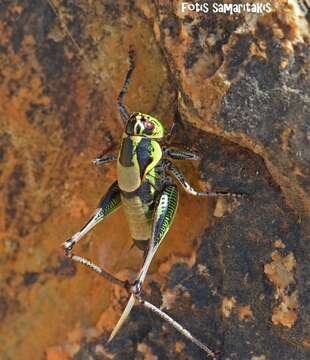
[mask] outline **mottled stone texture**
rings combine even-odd
[[[130,44],[137,52],[137,66],[126,99],[129,110],[147,112],[161,119],[168,129],[176,119],[172,142],[200,152],[203,156],[199,164],[178,164],[197,188],[235,191],[250,194],[240,201],[195,199],[183,193],[175,224],[162,247],[144,289],[146,297],[164,308],[203,341],[219,352],[218,359],[267,360],[302,360],[310,358],[309,229],[310,86],[309,75],[309,14],[293,0],[273,0],[273,12],[265,15],[225,15],[181,13],[180,1],[155,0],[121,1],[55,1],[58,18],[47,0],[2,0],[0,4],[0,212],[0,358],[6,360],[27,359],[203,359],[205,355],[158,318],[138,307],[134,309],[127,324],[111,344],[105,343],[127,300],[126,293],[110,286],[105,281],[64,259],[59,245],[77,230],[90,215],[102,195],[116,176],[114,165],[96,168],[89,161],[104,151],[116,151],[122,131],[122,125],[117,112],[116,99],[128,66],[127,53]],[[131,241],[123,213],[119,212],[100,225],[83,242],[77,251],[124,278],[133,277],[141,262],[141,255],[134,249],[129,251]],[[74,41],[66,34],[65,23]]]

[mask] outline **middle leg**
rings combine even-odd
[[[115,161],[117,160],[117,155],[113,154],[107,154],[93,160],[92,163],[95,165],[100,165]]]
[[[172,159],[179,160],[199,160],[199,156],[197,154],[190,151],[185,150],[181,150],[173,148],[169,148],[165,147],[163,150],[163,153],[165,157],[168,157]]]
[[[221,191],[223,192],[215,191],[207,191],[203,192],[197,191],[191,186],[185,177],[177,167],[170,161],[166,159],[163,160],[163,165],[167,172],[174,176],[179,182],[186,192],[192,195],[197,196],[215,197],[220,196],[224,196],[236,198],[240,197],[244,197],[247,195],[243,193],[234,193],[227,191],[228,192]]]

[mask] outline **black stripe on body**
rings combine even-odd
[[[142,203],[145,204],[155,203],[156,196],[156,192],[152,191],[152,184],[147,180],[143,182],[143,183],[137,191],[137,193],[140,198]]]
[[[136,150],[138,163],[139,163],[140,173],[141,180],[143,178],[145,171],[147,167],[153,160],[153,158],[151,154],[152,150],[152,148],[151,139],[146,138],[142,138],[138,145]]]
[[[134,147],[132,139],[129,137],[127,137],[122,140],[122,141],[119,159],[121,165],[125,167],[129,167],[134,166],[133,162],[132,161],[134,154]]]

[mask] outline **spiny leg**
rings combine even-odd
[[[201,192],[197,191],[191,187],[184,175],[181,172],[172,162],[166,159],[163,160],[163,165],[167,172],[174,176],[179,182],[186,192],[192,195],[197,196],[215,197],[220,196],[234,197],[235,198],[240,197],[244,197],[248,194],[227,192],[209,191]]]
[[[94,165],[100,165],[115,161],[117,160],[117,155],[113,154],[107,154],[95,159],[92,161]]]
[[[47,0],[47,2],[54,13],[59,22],[60,26],[62,30],[69,38],[74,47],[76,48],[78,56],[82,59],[84,59],[90,68],[96,84],[100,83],[102,79],[102,75],[97,73],[97,70],[84,51],[72,34],[63,18],[62,11],[58,10],[54,0]]]
[[[170,184],[166,185],[159,197],[154,213],[152,236],[149,243],[149,247],[141,270],[131,290],[132,293],[126,307],[123,312],[118,322],[110,335],[109,341],[111,341],[126,320],[131,310],[135,303],[136,296],[140,294],[141,288],[152,260],[160,244],[161,243],[170,227],[177,208],[178,198],[178,191],[176,186]]]
[[[122,88],[118,96],[118,106],[121,117],[125,125],[129,118],[129,114],[123,102],[124,98],[126,94],[130,79],[135,68],[135,53],[133,49],[134,48],[130,48],[128,53],[129,63],[130,64],[124,83]]]
[[[117,278],[94,263],[87,259],[76,255],[70,254],[71,255],[67,255],[74,261],[80,263],[86,266],[100,275],[113,284],[116,285],[120,286],[128,290],[130,289],[130,283],[127,281],[123,281]]]
[[[62,18],[61,12],[58,11],[55,4],[53,0],[47,0],[47,2],[54,13],[59,22],[61,28],[70,39],[74,46],[77,50],[78,51],[78,55],[83,57],[84,55],[82,48],[80,46],[72,35],[68,27]]]
[[[198,154],[185,150],[181,150],[173,148],[165,148],[164,146],[163,151],[163,153],[164,157],[168,157],[172,159],[179,160],[199,160],[200,158]]]

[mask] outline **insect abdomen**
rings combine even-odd
[[[121,195],[122,203],[123,207],[126,215],[130,230],[132,238],[136,241],[142,241],[149,240],[151,236],[152,224],[152,203],[147,204],[143,204],[139,194],[132,197],[128,197],[123,194]]]

